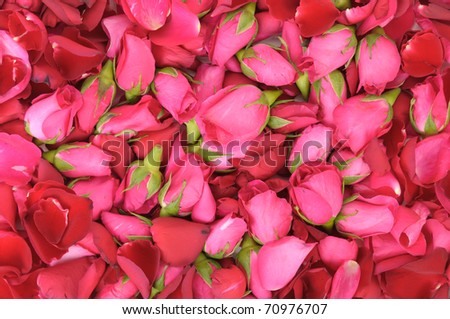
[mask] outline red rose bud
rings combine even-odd
[[[295,21],[299,26],[301,37],[309,37],[321,35],[330,28],[331,28],[341,12],[335,7],[334,1],[328,0],[302,0],[297,8],[295,15]]]
[[[113,203],[115,193],[119,185],[119,181],[113,177],[107,176],[102,176],[100,177],[93,177],[85,179],[83,178],[74,181],[70,186],[75,192],[78,196],[82,196],[91,199],[93,206],[93,220],[97,220],[102,212],[111,210]]]
[[[112,158],[106,152],[90,143],[80,142],[70,144],[63,145],[54,150],[44,153],[44,157],[58,169],[64,176],[74,178],[89,176],[108,176],[112,173],[109,164]]]
[[[223,218],[214,222],[211,226],[210,233],[205,243],[204,249],[206,253],[214,258],[222,259],[222,258],[230,256],[238,246],[247,230],[247,223],[241,218],[235,217],[230,213]]]
[[[127,138],[134,137],[139,131],[153,130],[157,130],[161,125],[157,118],[158,114],[162,109],[158,102],[151,95],[145,95],[137,104],[131,105],[124,105],[115,107],[111,109],[100,118],[96,126],[97,133],[104,134],[124,135]]]
[[[153,220],[153,225],[151,228],[153,239],[157,247],[160,248],[162,260],[170,265],[177,266],[184,266],[194,262],[202,250],[209,233],[209,226],[202,224],[188,221],[180,218],[172,217],[160,217]]]
[[[303,58],[303,63],[299,66],[301,70],[307,72],[311,82],[314,82],[319,79],[344,65],[349,62],[355,53],[357,44],[357,40],[353,28],[338,24],[337,24],[323,34],[323,35],[312,37],[307,50]]]
[[[257,242],[263,244],[282,238],[287,235],[291,227],[292,218],[292,206],[283,198],[279,198],[273,190],[270,190],[266,184],[260,180],[254,180],[241,189],[239,193],[240,207],[240,213],[247,219],[250,233]]]
[[[174,68],[167,67],[158,71],[155,77],[152,87],[156,97],[163,107],[181,124],[188,121],[194,117],[198,110],[197,99],[187,78],[179,71]]]
[[[41,151],[37,146],[18,135],[15,134],[11,135],[6,133],[0,132],[0,181],[12,186],[18,186],[27,184],[31,180],[36,167],[38,165],[41,155]]]
[[[26,10],[2,10],[0,13],[0,29],[8,30],[10,36],[23,48],[28,51],[31,63],[37,62],[44,52],[47,42],[47,31],[41,20],[34,14]]]
[[[164,25],[171,12],[172,0],[165,0],[161,1],[151,0],[121,0],[120,3],[122,7],[124,12],[131,21],[139,25],[145,29],[151,31],[159,29]]]
[[[366,147],[371,140],[384,134],[390,127],[393,114],[392,106],[400,92],[399,88],[384,93],[380,96],[372,95],[360,95],[351,97],[335,109],[334,114],[337,138],[341,140],[345,140],[350,149],[356,154]]]
[[[441,132],[448,124],[450,120],[450,105],[448,102],[448,97],[446,97],[444,87],[444,78],[440,75],[428,78],[423,82],[418,84],[411,89],[413,95],[413,99],[411,102],[411,110],[410,114],[411,118],[411,122],[415,130],[421,134],[426,135],[432,135]]]
[[[347,99],[347,89],[346,82],[343,75],[339,70],[335,70],[326,76],[311,84],[311,93],[309,96],[309,102],[318,104],[320,108],[319,112],[322,123],[334,126],[333,119],[333,113],[335,108],[340,104]]]
[[[89,199],[77,196],[74,191],[64,185],[51,181],[37,183],[29,192],[25,203],[26,209],[21,217],[27,234],[34,249],[43,262],[50,264],[51,262],[60,258],[68,251],[68,248],[82,239],[88,234],[92,220],[92,203]]]
[[[24,118],[26,127],[29,134],[45,143],[52,144],[61,141],[70,134],[73,127],[73,122],[77,112],[83,107],[83,99],[81,93],[73,86],[67,85],[57,89],[54,93],[42,95],[32,101],[32,105],[27,111]]]
[[[242,50],[237,53],[237,58],[239,59],[242,71],[245,75],[254,80],[261,83],[272,86],[280,86],[292,84],[296,81],[297,73],[293,66],[274,49],[268,45],[264,44],[258,44],[250,48]]]
[[[96,124],[105,111],[111,106],[116,93],[116,87],[113,74],[113,65],[111,60],[108,60],[104,65],[99,75],[93,76],[85,80],[81,91],[83,99],[83,105],[77,113],[76,117],[78,126],[80,129],[91,134]]]
[[[151,49],[151,44],[149,39],[145,38],[144,39],[126,32],[122,39],[122,46],[117,59],[117,66],[115,72],[116,80],[119,87],[125,91],[127,100],[133,100],[147,92],[150,84],[154,80],[155,66],[155,61]]]
[[[371,198],[365,198],[361,196],[357,197],[357,199],[343,205],[340,213],[336,220],[336,229],[340,232],[364,238],[381,234],[389,233],[394,225],[394,215],[398,208],[398,203],[393,197],[387,196],[379,195]]]
[[[125,210],[139,214],[146,214],[157,204],[157,193],[161,187],[162,179],[162,175],[159,170],[162,153],[162,148],[158,145],[153,148],[144,159],[133,162],[128,168],[127,173],[117,191],[115,201],[115,205],[118,205]]]
[[[336,167],[328,164],[322,164],[318,166],[301,165],[293,174],[290,179],[289,193],[295,206],[295,209],[301,217],[310,223],[316,225],[323,225],[333,223],[341,208],[343,202],[342,185],[342,180]]]
[[[229,59],[234,56],[237,52],[248,44],[257,31],[257,21],[254,15],[255,11],[255,3],[250,3],[245,6],[235,11],[224,14],[222,18],[220,19],[209,44],[209,57],[213,64],[224,66]]]
[[[436,73],[442,65],[444,61],[444,52],[443,45],[439,37],[431,31],[422,31],[417,33],[403,45],[401,51],[402,65],[402,69],[410,75],[414,77],[422,77]]]
[[[20,46],[6,31],[0,30],[0,71],[4,78],[0,84],[0,104],[18,95],[24,91],[28,84],[31,78],[31,67],[27,51]]]
[[[159,202],[161,206],[161,216],[185,216],[191,214],[193,221],[208,223],[214,220],[216,209],[216,204],[209,185],[205,179],[208,172],[195,154],[189,153],[186,154],[180,146],[175,145],[172,152],[165,174],[166,183],[159,194]]]
[[[400,56],[394,42],[386,36],[384,35],[384,31],[381,29],[371,33],[361,40],[356,55],[356,61],[359,74],[359,78],[360,82],[358,90],[363,86],[367,93],[379,95],[383,92],[388,82],[393,81],[396,77],[400,68]],[[377,68],[383,68],[384,72],[376,72]]]

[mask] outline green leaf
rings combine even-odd
[[[269,123],[268,121],[268,126],[272,129],[278,129],[290,124],[294,123],[293,122],[279,117],[274,116],[270,116]]]
[[[254,15],[256,7],[256,3],[252,2],[243,7],[242,13],[241,14],[239,18],[236,34],[240,34],[250,29],[255,22],[256,20]]]

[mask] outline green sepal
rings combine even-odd
[[[303,160],[301,154],[298,154],[294,159],[290,166],[288,168],[292,175],[294,173],[299,166],[303,164]]]
[[[261,246],[256,243],[248,233],[246,233],[243,240],[241,245],[241,249],[237,255],[236,254],[236,259],[237,263],[243,267],[247,275],[248,282],[249,282],[251,274],[250,261],[251,252],[253,251],[257,253],[261,248]]]
[[[202,277],[206,284],[211,287],[212,282],[211,275],[214,271],[213,266],[217,269],[221,268],[220,264],[217,261],[207,258],[205,254],[204,253],[200,253],[196,260],[194,261],[194,265],[196,268],[198,274]]]
[[[167,270],[168,266],[166,265],[165,264],[164,269],[160,277],[156,279],[153,285],[149,299],[152,299],[165,288],[164,284],[165,278],[165,274]]]
[[[333,90],[342,103],[342,96],[346,83],[344,78],[342,74],[339,70],[335,70],[329,74],[329,79],[330,79]]]
[[[294,209],[300,218],[304,221],[309,224],[317,227],[320,226],[324,227],[328,229],[332,223],[333,226],[336,218],[337,217],[331,217],[326,223],[322,224],[318,224],[313,222],[305,216],[302,213],[299,207],[295,205]]]
[[[275,116],[270,116],[269,123],[268,121],[268,126],[272,129],[279,129],[283,127],[293,123],[294,122]]]
[[[265,96],[267,100],[269,106],[272,106],[281,95],[282,95],[283,91],[281,90],[264,90],[263,93]]]
[[[299,73],[299,76],[295,83],[298,89],[299,89],[304,100],[307,101],[309,97],[310,91],[310,85],[308,74],[305,72],[301,73]]]
[[[361,195],[357,193],[356,193],[352,195],[351,196],[344,199],[342,205],[344,205],[354,201]]]
[[[157,72],[160,73],[162,73],[168,75],[169,75],[175,78],[176,77],[178,76],[178,72],[175,68],[171,67],[165,67],[161,69]]]
[[[179,194],[176,199],[168,204],[164,203],[164,198],[166,195],[171,184],[171,178],[169,178],[169,180],[162,188],[158,197],[159,202],[161,206],[160,216],[164,217],[171,216],[177,216],[179,212],[180,204],[183,194],[185,188],[187,184],[188,183],[184,180]]]
[[[243,7],[241,15],[239,19],[237,27],[236,34],[240,34],[250,29],[255,22],[256,21],[255,16],[254,17],[256,7],[256,3],[252,2]]]
[[[153,224],[153,223],[150,219],[143,216],[142,215],[131,212],[128,213],[135,217],[139,219],[144,223],[150,226],[154,225]]]
[[[162,146],[158,144],[157,146],[156,144],[143,160],[143,163],[145,168],[147,172],[152,173],[159,172],[161,162],[162,158],[162,150],[163,152]]]
[[[102,126],[108,122],[113,118],[120,115],[112,112],[107,112],[101,116],[98,122],[97,122],[95,131],[97,134],[101,134],[101,132]]]
[[[185,123],[186,127],[187,139],[188,144],[192,145],[197,143],[201,136],[201,133],[199,128],[195,120],[196,119],[192,119]]]
[[[368,176],[370,174],[366,174],[364,175],[346,176],[343,179],[344,185],[349,185],[358,181]]]
[[[351,5],[351,0],[333,0],[335,7],[341,11],[351,8],[352,4]]]

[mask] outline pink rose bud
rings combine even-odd
[[[270,38],[277,35],[281,33],[283,25],[283,22],[278,19],[274,18],[268,11],[263,11],[256,14],[255,15],[258,25],[258,32],[254,42],[258,42],[262,40]]]
[[[132,22],[136,23],[145,29],[151,31],[159,29],[164,25],[171,12],[172,0],[165,0],[161,1],[151,0],[119,0],[124,12],[127,16]]]
[[[271,110],[268,125],[271,129],[278,133],[285,134],[294,132],[307,127],[318,122],[317,116],[318,106],[314,104],[303,102],[287,101],[289,102],[274,105]]]
[[[204,141],[203,147],[210,146],[218,146],[218,152],[224,154],[230,154],[234,157],[243,157],[244,153],[244,144],[256,138],[262,131],[266,125],[269,117],[269,100],[265,92],[252,85],[244,85],[233,87],[226,87],[215,94],[202,103],[201,108],[196,118],[196,121],[202,134]],[[224,108],[229,111],[223,112]]]
[[[83,99],[81,93],[73,86],[68,85],[59,88],[53,93],[45,94],[38,97],[32,101],[32,106],[26,111],[24,121],[29,134],[45,143],[52,144],[61,141],[70,134],[73,127],[73,122],[76,115],[83,105]]]
[[[315,243],[307,243],[293,236],[287,236],[281,239],[273,241],[266,244],[259,251],[257,259],[257,266],[262,288],[271,291],[279,290],[292,280],[303,262],[316,245]]]
[[[249,230],[255,240],[262,244],[278,239],[282,238],[287,235],[291,227],[292,218],[292,206],[283,198],[279,198],[273,190],[270,190],[266,184],[260,180],[254,180],[241,189],[239,193],[239,199],[242,206],[240,210],[242,215],[248,220]]]
[[[137,104],[131,105],[124,105],[115,107],[111,109],[101,117],[97,124],[96,129],[97,133],[104,134],[124,135],[128,138],[135,136],[139,131],[153,130],[157,130],[161,125],[157,119],[158,114],[162,109],[158,102],[151,95],[145,95]]]
[[[66,177],[75,178],[87,176],[108,176],[112,173],[109,164],[112,158],[112,157],[101,149],[89,143],[81,142],[77,142],[71,144],[63,145],[54,150],[44,153],[44,157],[51,163]]]
[[[108,212],[104,211],[101,215],[101,219],[107,230],[116,238],[123,243],[125,243],[135,239],[143,239],[151,237],[150,226],[145,220],[138,217],[118,214]]]
[[[117,262],[120,267],[134,284],[136,285],[143,298],[149,298],[151,293],[153,282],[155,281],[160,260],[160,252],[158,248],[148,240],[134,240],[136,241],[127,242],[118,249],[117,254]]]
[[[143,160],[139,160],[132,163],[129,166],[125,177],[122,181],[116,193],[115,201],[115,205],[118,205],[127,211],[139,214],[146,214],[157,204],[157,194],[161,186],[162,180],[162,175],[159,170],[162,153],[162,148],[158,145],[153,148]]]
[[[322,35],[325,32],[332,27],[335,21],[339,16],[340,12],[335,6],[334,1],[328,0],[302,0],[297,8],[295,15],[295,20],[299,27],[300,31],[302,37],[309,37]]]
[[[156,97],[163,107],[181,124],[188,121],[194,117],[198,110],[197,98],[196,97],[187,78],[179,71],[173,68],[167,67],[157,71],[152,88]]]
[[[230,213],[223,218],[214,222],[211,226],[210,233],[206,241],[204,250],[209,255],[215,258],[221,259],[230,255],[234,252],[237,246],[241,241],[247,229],[247,223],[241,218],[235,217]]]
[[[198,257],[202,250],[209,233],[209,226],[199,223],[191,222],[180,218],[172,217],[160,217],[153,220],[153,226],[151,227],[151,231],[155,244],[161,251],[162,260],[170,265],[177,266],[184,266],[190,264]]]
[[[402,69],[410,75],[414,77],[422,77],[436,73],[443,64],[445,57],[443,45],[439,37],[430,30],[418,32],[403,45],[401,51]]]
[[[297,167],[298,167],[306,163],[325,162],[332,148],[333,139],[332,138],[333,131],[332,129],[321,124],[317,124],[308,127],[303,131],[301,136],[296,139],[292,147],[288,163],[288,167],[292,173]]]
[[[191,12],[187,6],[182,1],[176,0],[172,2],[171,15],[170,19],[168,19],[163,27],[149,33],[149,37],[154,44],[161,46],[187,45],[192,41],[196,40],[199,35],[201,27],[199,19],[195,13]]]
[[[331,160],[336,167],[340,170],[340,174],[343,179],[344,185],[351,185],[359,182],[371,174],[371,170],[370,166],[363,160],[365,159],[361,156],[356,156],[354,153],[347,149],[342,150],[338,150],[332,155]]]
[[[119,185],[119,181],[113,177],[107,176],[102,176],[100,177],[93,177],[86,179],[81,179],[77,180],[72,184],[70,186],[75,192],[78,196],[84,196],[92,200],[93,206],[93,220],[98,219],[103,211],[109,211],[112,207],[115,193]]]
[[[334,126],[333,112],[336,107],[347,99],[347,89],[346,82],[342,74],[339,70],[335,70],[326,76],[313,83],[311,87],[312,89],[309,98],[309,102],[318,104],[320,108],[319,112],[322,124]]]
[[[63,78],[69,81],[79,79],[82,75],[101,64],[105,54],[96,44],[87,38],[81,36],[79,30],[75,28],[66,28],[61,34],[49,35],[48,39],[50,46],[47,46],[47,49],[45,57],[50,65],[55,65],[56,69]]]
[[[321,259],[327,267],[333,270],[337,270],[344,262],[351,260],[356,260],[358,252],[358,247],[357,243],[353,240],[349,240],[332,236],[327,236],[319,242],[318,249]]]
[[[297,73],[293,66],[280,54],[274,49],[268,45],[264,44],[258,44],[247,49],[240,50],[237,54],[237,56],[240,62],[242,71],[248,77],[260,83],[272,86],[280,86],[292,84],[297,80]]]
[[[116,93],[116,86],[114,80],[112,60],[107,60],[100,73],[85,80],[81,91],[83,99],[83,105],[77,113],[76,116],[78,127],[86,133],[92,133],[93,130],[96,124],[105,111],[111,106]]]
[[[201,103],[205,100],[210,96],[215,94],[218,90],[222,89],[225,75],[225,68],[218,66],[210,65],[206,64],[202,64],[197,68],[197,72],[194,78],[195,82],[193,83],[192,87],[195,93],[199,103]]]
[[[322,164],[318,166],[301,165],[293,174],[290,179],[290,184],[289,193],[297,211],[301,217],[313,224],[320,225],[331,223],[338,214],[341,208],[343,200],[342,187],[342,179],[336,167],[328,164]]]
[[[398,207],[398,202],[393,198],[389,196],[378,195],[371,198],[365,198],[361,196],[357,197],[357,199],[343,205],[340,213],[336,220],[336,227],[340,232],[364,238],[381,234],[389,233],[394,225],[394,215]]]
[[[38,165],[41,155],[41,150],[35,145],[16,134],[10,135],[0,131],[0,181],[12,186],[26,185],[31,180],[36,167]]]
[[[352,260],[348,260],[339,267],[334,275],[331,288],[330,293],[328,297],[331,299],[351,299],[355,294],[359,285],[360,280],[361,276],[361,270],[359,265],[356,261]]]
[[[102,26],[109,40],[109,44],[107,48],[106,56],[113,59],[119,54],[121,42],[124,34],[127,29],[131,29],[134,25],[123,13],[119,15],[114,15],[107,17],[103,18],[102,22]]]
[[[237,52],[248,44],[257,31],[257,21],[254,15],[255,11],[255,3],[249,3],[237,11],[224,14],[221,19],[220,19],[209,44],[209,57],[213,64],[224,66],[229,59],[237,53]]]
[[[211,282],[212,295],[217,299],[236,299],[243,298],[245,294],[246,290],[246,279],[244,274],[236,265],[232,265],[228,268],[224,268],[216,269],[211,275],[212,284]]]
[[[194,221],[208,223],[214,220],[216,208],[216,204],[209,185],[205,180],[205,176],[207,173],[196,155],[192,153],[184,153],[183,149],[179,146],[175,144],[165,173],[166,184],[162,188],[158,198],[161,206],[161,216],[186,216],[192,213],[192,218]]]
[[[345,141],[352,151],[356,154],[366,147],[371,140],[384,134],[389,130],[393,112],[392,107],[401,90],[395,89],[384,93],[380,96],[370,95],[360,95],[351,97],[335,109],[334,114],[337,138]]]
[[[421,134],[426,135],[433,135],[442,131],[448,124],[450,120],[450,106],[448,103],[450,96],[446,96],[444,79],[448,82],[446,86],[450,85],[450,72],[447,72],[446,76],[437,75],[437,76],[428,78],[423,82],[418,84],[411,89],[413,93],[413,99],[411,102],[411,122],[415,130]]]
[[[358,69],[360,83],[358,89],[359,90],[362,86],[367,93],[379,95],[383,92],[388,82],[393,81],[396,77],[400,68],[400,64],[401,60],[395,43],[385,35],[383,29],[377,29],[361,40],[356,55],[356,61]],[[380,67],[385,71],[381,73],[377,71]]]
[[[119,87],[125,91],[127,100],[132,100],[147,92],[150,84],[154,80],[155,66],[155,61],[151,51],[151,44],[149,39],[145,38],[141,38],[135,35],[126,32],[122,40],[122,47],[117,59],[117,66],[115,72],[116,80]]]
[[[322,35],[313,37],[304,56],[302,64],[300,68],[308,73],[309,78],[312,83],[319,79],[344,65],[349,62],[355,53],[357,44],[357,40],[353,29],[343,25],[337,24],[327,31]]]
[[[0,104],[22,93],[28,85],[31,78],[31,67],[27,51],[14,40],[6,31],[0,30],[0,62],[1,60],[0,69],[2,74],[6,77],[0,84]]]

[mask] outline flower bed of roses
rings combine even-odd
[[[0,0],[0,298],[449,298],[450,207],[450,23],[450,5],[444,0],[417,1],[371,0],[363,1],[297,0],[183,0],[89,0]]]

